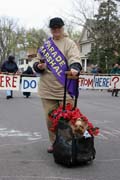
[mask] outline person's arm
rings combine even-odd
[[[4,62],[1,67],[1,72],[7,72],[6,66],[6,62]]]
[[[39,73],[43,73],[45,71],[46,67],[46,63],[44,62],[40,62],[41,57],[40,54],[37,54],[37,57],[33,65],[33,68],[35,72]]]
[[[68,65],[70,69],[71,70],[73,75],[75,75],[79,74],[82,69],[80,57],[80,53],[78,48],[74,41],[70,40],[69,40],[68,44],[67,57],[68,61]]]

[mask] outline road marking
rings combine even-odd
[[[105,140],[110,140],[108,139],[114,138],[115,139],[120,138],[120,129],[111,129],[113,128],[109,129],[101,129],[100,127],[100,133],[97,137],[97,138]]]
[[[7,128],[0,128],[0,136],[1,138],[8,137],[23,137],[30,141],[35,141],[41,139],[42,137],[40,133],[41,132],[23,132],[19,130],[10,129],[10,130]]]
[[[49,141],[49,139],[43,139],[41,134],[39,133],[41,132],[24,132],[19,130],[4,128],[5,127],[1,128],[0,129],[0,138],[10,137],[8,138],[17,137],[17,138],[21,137],[29,141],[38,141],[40,140],[46,142],[44,141]],[[112,138],[120,138],[120,129],[101,129],[100,127],[100,133],[97,137],[98,139],[107,140],[111,139]],[[1,144],[0,146],[1,148]]]
[[[33,141],[25,143],[13,144],[4,144],[0,145],[0,148],[3,148],[7,146],[17,146],[30,145],[34,143],[39,142],[38,139],[37,141]]]
[[[103,140],[108,140],[108,138],[104,135],[101,133],[96,137]]]

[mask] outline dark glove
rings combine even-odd
[[[41,70],[37,67],[39,63],[40,62],[35,62],[33,65],[33,69],[38,73],[42,73],[46,70]]]
[[[80,72],[82,69],[82,67],[80,63],[74,63],[70,65],[70,69],[74,69],[78,71],[78,74],[80,74]]]

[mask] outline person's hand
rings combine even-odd
[[[46,63],[39,63],[37,66],[38,69],[43,70],[46,68]]]
[[[71,74],[74,76],[78,75],[80,73],[78,71],[72,68],[71,69]]]

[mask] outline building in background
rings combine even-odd
[[[91,38],[91,33],[90,33],[93,26],[94,28],[94,20],[88,19],[87,20],[84,27],[83,28],[82,33],[81,35],[79,45],[80,43],[80,54],[82,65],[84,71],[86,72],[89,65],[91,64],[89,58],[88,60],[88,55],[91,51],[92,43],[93,45],[94,41],[92,37]]]
[[[18,56],[17,57],[18,61],[17,59],[18,68],[19,66],[19,71],[22,72],[26,70],[28,66],[34,67],[33,66],[33,60],[37,55],[37,50],[32,48],[30,48],[26,51],[20,51]]]

